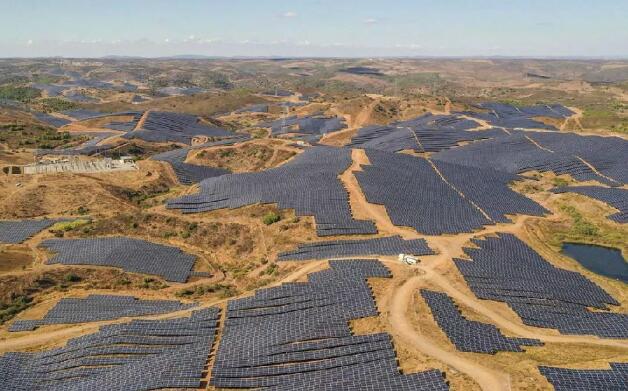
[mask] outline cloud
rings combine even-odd
[[[293,18],[297,16],[297,13],[293,11],[287,11],[283,13],[280,16],[284,18]]]
[[[28,46],[32,46],[33,44],[33,40],[31,39],[27,41],[26,44]]]
[[[378,20],[374,18],[368,18],[363,21],[366,24],[374,24],[378,23]]]

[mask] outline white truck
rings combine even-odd
[[[407,265],[416,265],[419,261],[419,259],[411,255],[405,254],[399,254],[399,261]]]

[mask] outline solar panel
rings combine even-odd
[[[396,255],[400,253],[418,255],[431,255],[435,253],[428,247],[427,242],[423,239],[405,240],[398,236],[391,236],[391,237],[357,240],[344,240],[317,242],[299,245],[296,250],[281,253],[277,256],[279,261],[322,259],[335,257],[350,256],[387,255]]]
[[[179,311],[193,307],[193,304],[183,304],[177,301],[159,300],[139,300],[132,296],[104,295],[91,295],[85,298],[62,298],[42,319],[32,320],[16,320],[11,325],[8,331],[25,331],[32,330],[41,325],[82,323],[117,319],[123,317],[151,315]]]
[[[578,273],[555,267],[524,243],[511,234],[500,234],[498,238],[488,237],[482,240],[474,239],[473,243],[480,248],[466,248],[465,252],[472,260],[454,259],[456,265],[474,294],[482,299],[505,302],[519,315],[524,323],[531,326],[557,329],[563,334],[575,334],[594,335],[606,338],[628,338],[628,314],[607,311],[609,305],[619,305],[617,301],[601,288]],[[591,312],[588,307],[598,309]]]
[[[506,337],[493,325],[466,319],[450,297],[444,293],[422,289],[421,294],[428,305],[437,323],[456,347],[459,351],[494,354],[500,351],[523,352],[521,346],[539,346],[543,343],[536,339],[518,338]]]
[[[188,279],[195,261],[195,256],[185,253],[178,248],[125,237],[102,237],[100,238],[78,239],[49,239],[42,241],[41,246],[57,254],[47,260],[47,264],[80,265],[95,265],[117,267],[130,272],[158,275],[169,281],[184,282]]]
[[[255,173],[230,174],[206,179],[200,183],[199,194],[184,196],[167,202],[167,207],[180,210],[185,213],[196,213],[226,208],[235,208],[260,203],[277,203],[280,209],[294,209],[297,216],[314,216],[317,226],[317,233],[322,236],[335,235],[377,233],[373,222],[353,219],[349,204],[349,196],[338,176],[351,166],[351,150],[347,149],[321,146],[307,149],[302,153],[282,166]]]
[[[256,291],[255,296],[229,301],[224,328],[209,383],[220,388],[268,388],[276,390],[448,390],[441,373],[435,370],[405,375],[399,372],[389,334],[352,335],[348,322],[352,319],[377,315],[377,310],[366,277],[390,277],[390,271],[377,260],[348,260],[344,261],[330,261],[330,268],[310,274],[308,283],[291,283]]]
[[[191,316],[164,320],[137,320],[127,323],[104,326],[97,332],[69,340],[66,346],[34,353],[6,353],[0,357],[0,390],[16,390],[55,389],[72,391],[93,390],[109,391],[148,390],[167,388],[200,388],[207,361],[214,342],[220,311],[217,307],[194,311]]]

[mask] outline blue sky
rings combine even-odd
[[[58,56],[93,57],[112,55],[164,56],[183,54],[230,56],[542,56],[628,57],[628,1],[622,0],[413,0],[360,0],[254,0],[100,0],[0,0],[0,57],[27,56]]]

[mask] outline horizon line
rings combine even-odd
[[[85,56],[65,56],[61,55],[49,56],[4,56],[0,55],[0,60],[23,59],[64,59],[71,60],[78,59],[101,60],[123,60],[127,59],[150,60],[177,59],[181,60],[226,59],[248,60],[263,59],[273,60],[310,59],[419,59],[510,59],[535,60],[628,60],[628,55],[601,55],[597,56],[583,55],[550,56],[534,55],[417,55],[411,56],[407,55],[359,56],[327,56],[323,55],[301,56],[270,55],[262,56],[237,56],[190,54],[181,54],[177,55],[155,56],[121,55]]]

